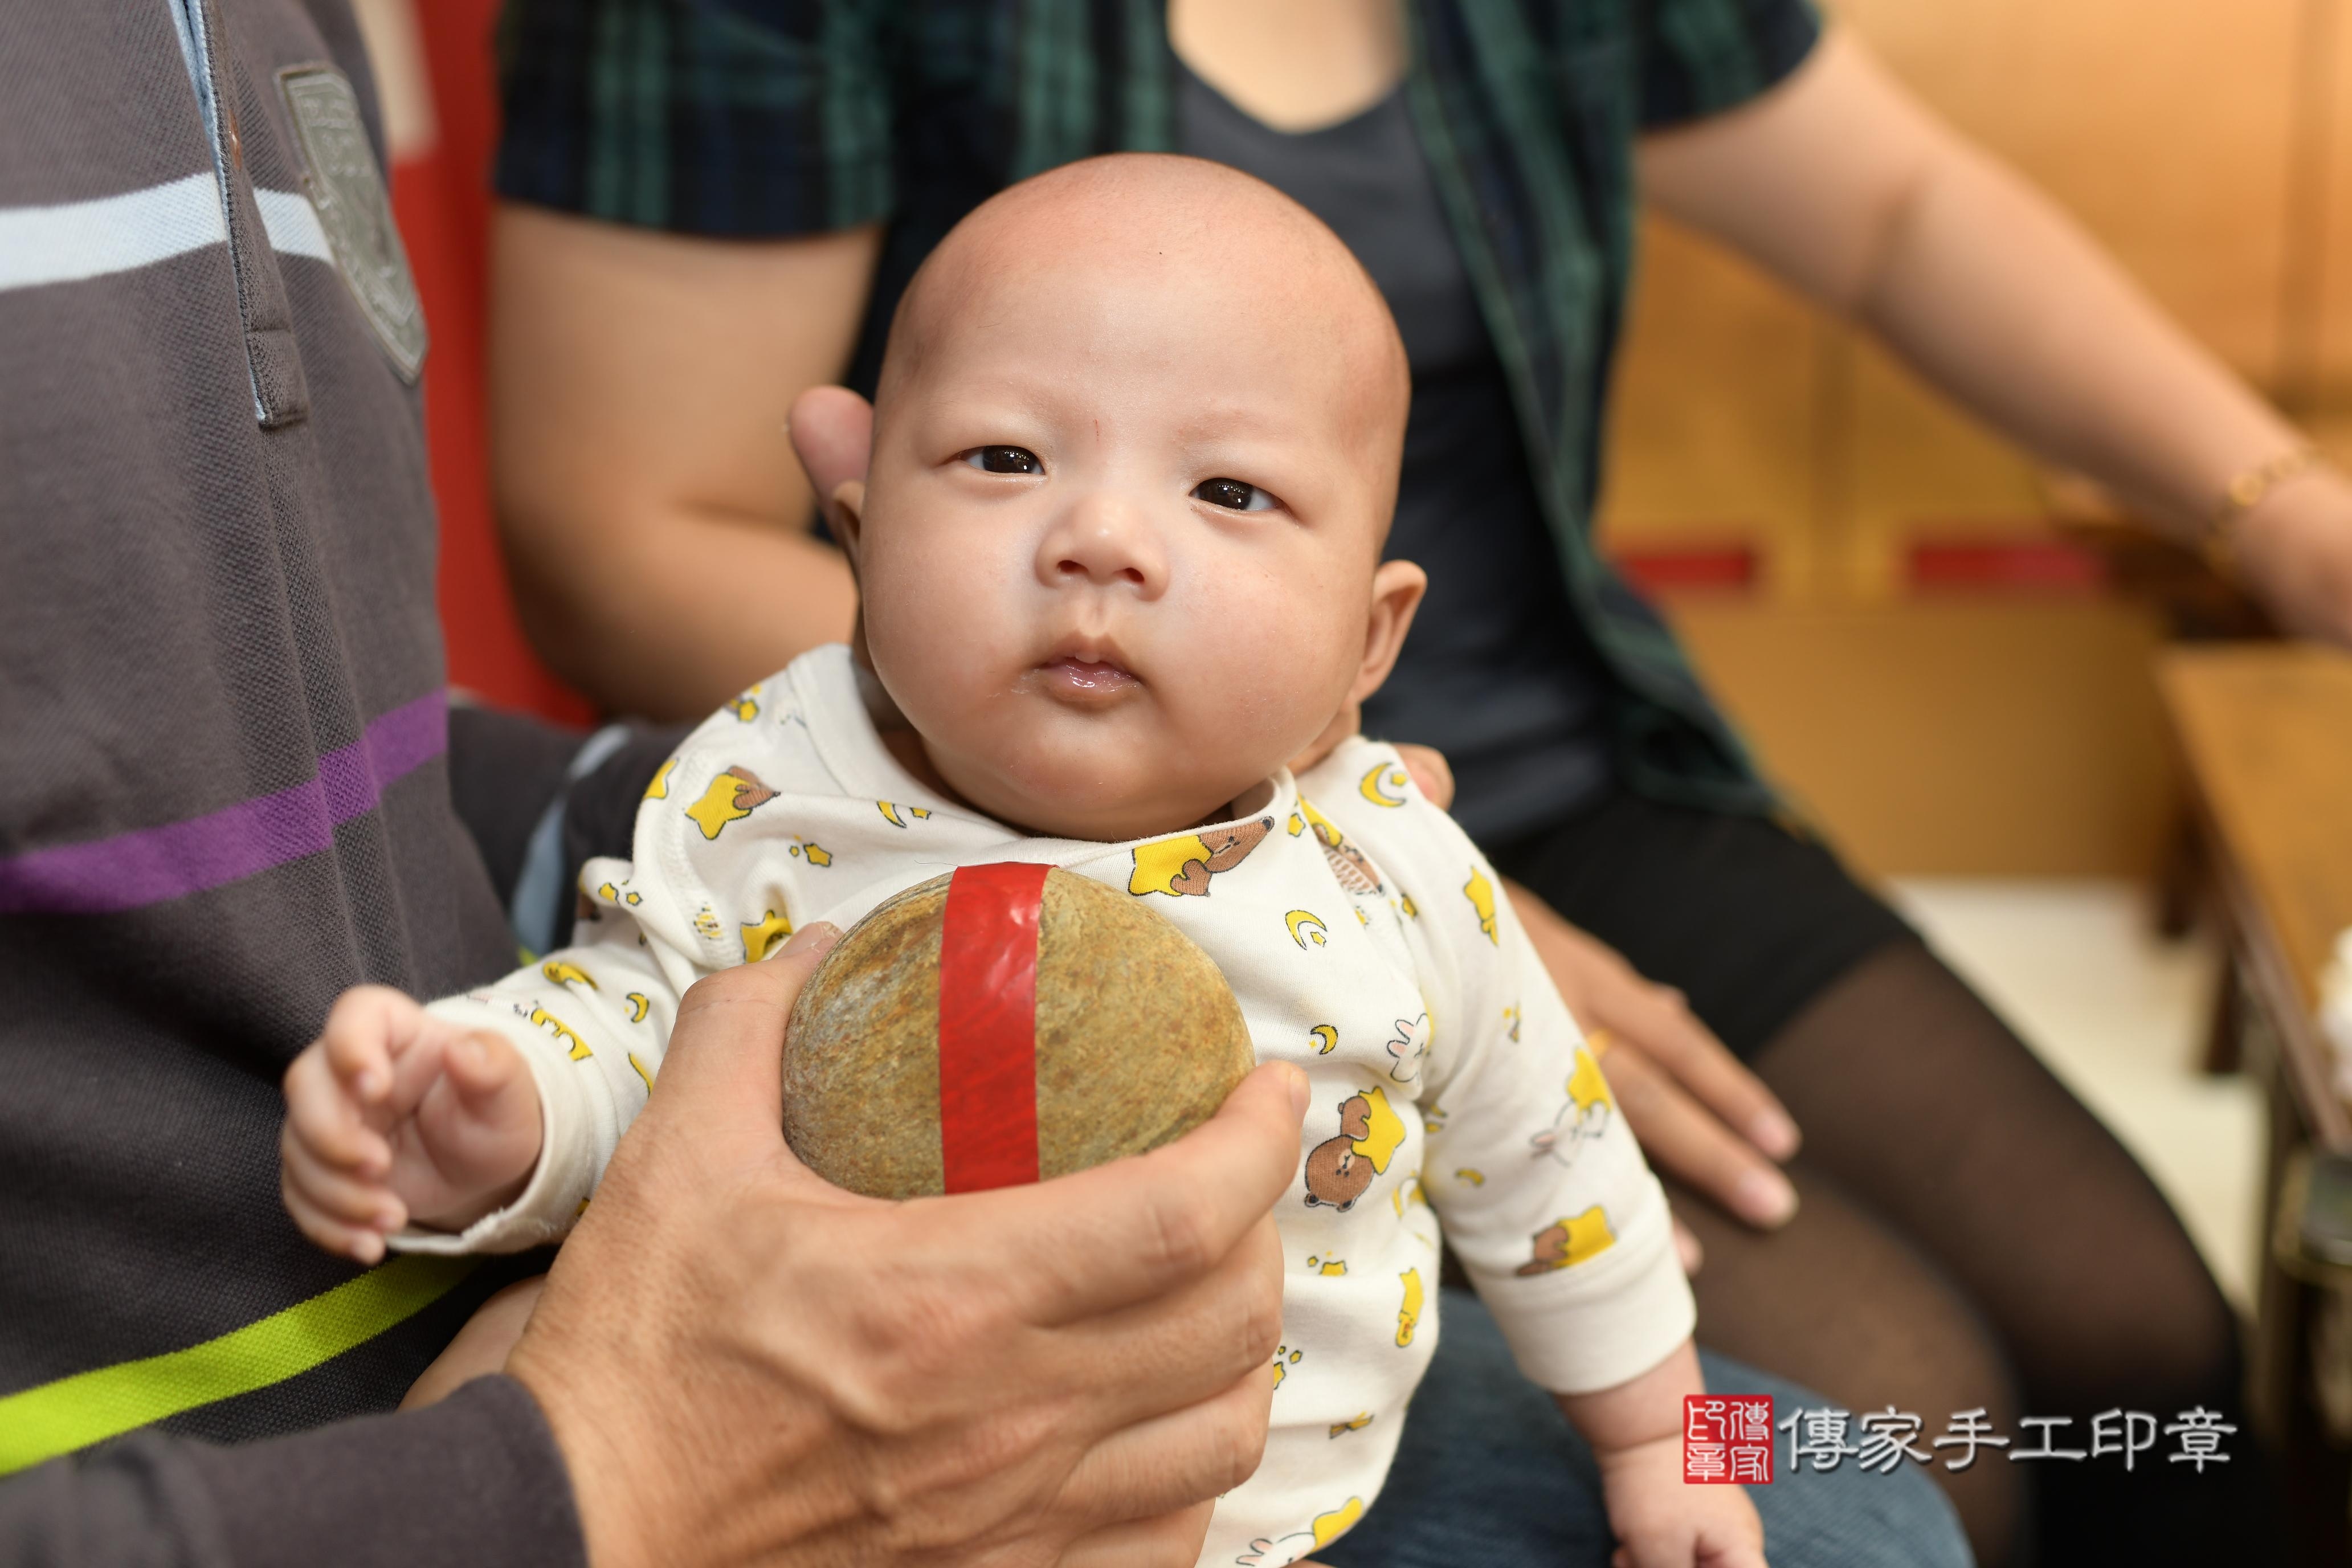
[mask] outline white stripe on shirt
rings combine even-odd
[[[151,265],[211,245],[226,244],[226,235],[215,174],[208,170],[139,190],[86,201],[34,206],[0,207],[0,291],[87,279]],[[272,247],[280,254],[331,259],[322,228],[305,194],[256,189],[257,203]]]
[[[302,193],[264,189],[257,186],[254,192],[262,221],[272,248],[280,255],[301,256],[326,262],[332,259],[324,233],[310,198]]]

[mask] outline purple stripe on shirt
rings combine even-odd
[[[360,741],[320,754],[314,779],[190,819],[86,842],[34,850],[0,859],[0,914],[110,912],[136,908],[228,884],[331,847],[334,828],[375,808],[385,786],[446,750],[446,692],[436,691],[389,710],[368,724]]]

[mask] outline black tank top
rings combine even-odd
[[[1412,369],[1412,401],[1390,556],[1416,562],[1429,573],[1430,590],[1393,673],[1364,713],[1368,734],[1435,746],[1446,753],[1459,782],[1454,815],[1479,842],[1494,844],[1549,826],[1605,790],[1611,775],[1601,719],[1608,680],[1573,616],[1531,478],[1507,384],[1400,89],[1352,120],[1299,135],[1277,132],[1256,121],[1186,68],[1179,92],[1179,148],[1263,178],[1315,213],[1350,247],[1384,294],[1400,327]]]

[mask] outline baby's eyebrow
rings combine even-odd
[[[1314,438],[1314,432],[1286,400],[1269,400],[1264,403],[1238,402],[1200,407],[1179,422],[1171,433],[1187,444],[1230,440],[1238,434],[1267,446],[1292,446]]]

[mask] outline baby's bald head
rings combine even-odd
[[[898,306],[879,386],[866,487],[835,492],[834,515],[857,572],[868,661],[945,783],[982,811],[1057,836],[1120,840],[1195,825],[1282,767],[1384,678],[1421,595],[1420,569],[1381,557],[1394,500],[1410,385],[1402,345],[1378,289],[1330,230],[1273,188],[1223,166],[1174,156],[1122,155],[1068,165],[1005,191],[965,218],[922,267]]]
[[[931,254],[909,283],[894,317],[876,399],[877,425],[887,424],[896,400],[939,353],[961,341],[1020,331],[1035,311],[1060,311],[1147,295],[1181,305],[1194,331],[1194,351],[1212,358],[1244,332],[1328,366],[1338,423],[1359,458],[1388,474],[1378,527],[1385,533],[1411,389],[1402,342],[1379,289],[1342,241],[1308,210],[1262,181],[1214,162],[1167,154],[1116,154],[1064,165],[1003,191],[967,216]]]

